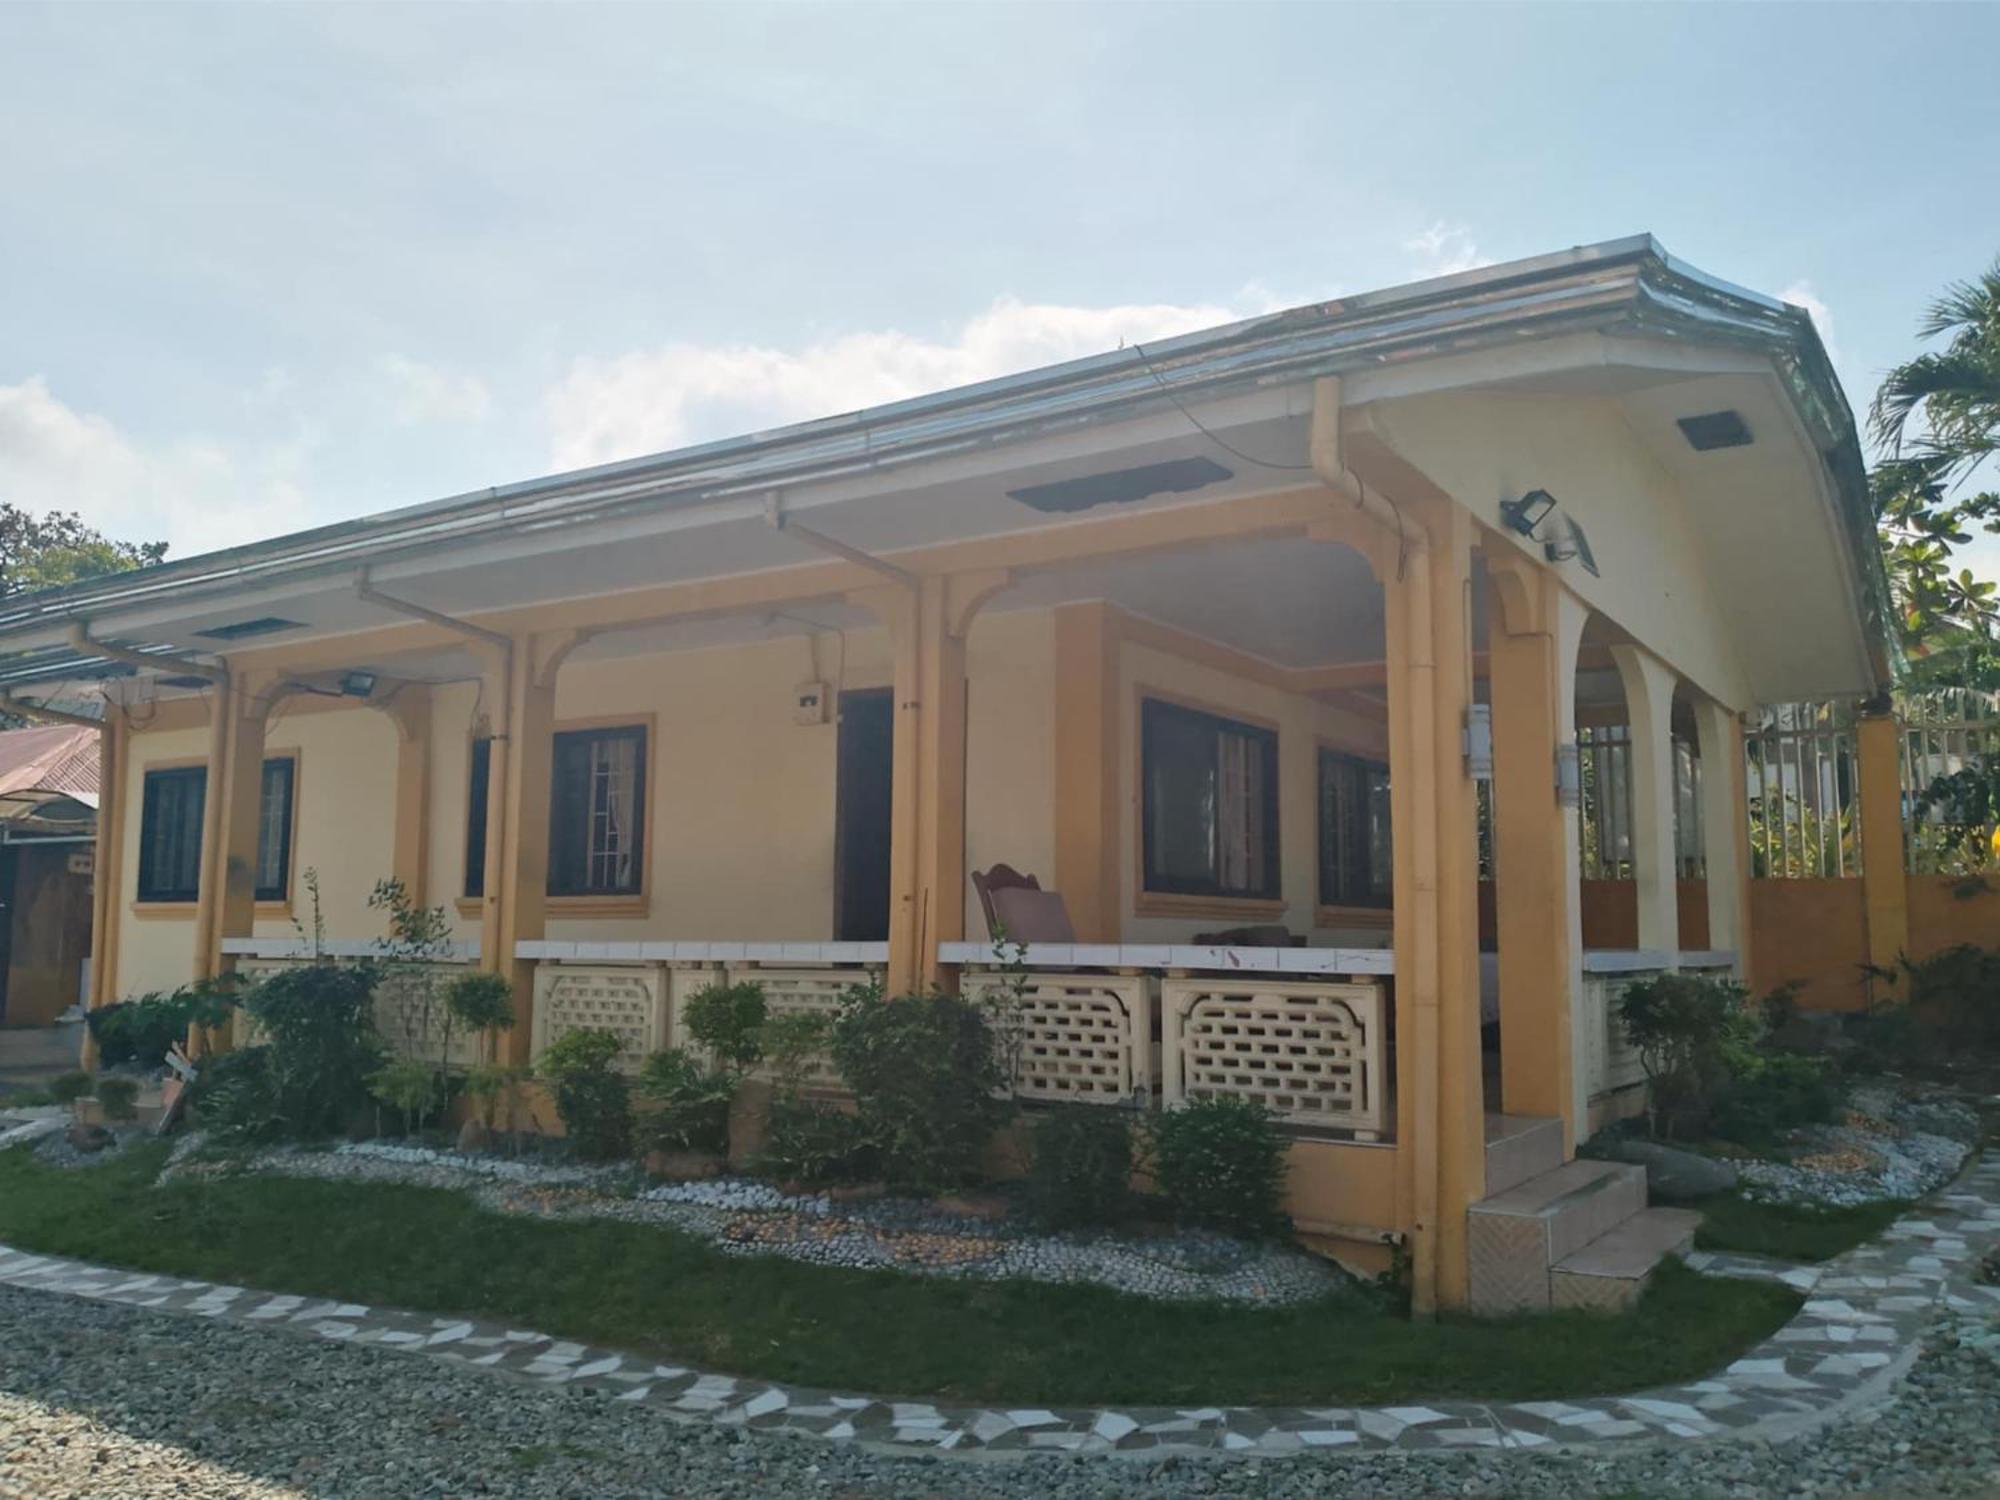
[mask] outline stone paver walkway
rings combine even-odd
[[[2000,1307],[2000,1289],[1975,1284],[1971,1274],[1983,1251],[2000,1244],[2000,1159],[1981,1164],[1869,1244],[1816,1269],[1784,1267],[1746,1257],[1697,1254],[1693,1262],[1712,1273],[1777,1277],[1806,1294],[1801,1312],[1770,1339],[1710,1378],[1627,1396],[1513,1403],[1435,1402],[1372,1408],[1043,1408],[951,1405],[813,1390],[696,1370],[501,1325],[117,1270],[0,1248],[0,1283],[409,1351],[550,1384],[596,1388],[691,1420],[800,1433],[906,1451],[1002,1453],[1050,1450],[1149,1455],[1185,1450],[1271,1457],[1315,1449],[1539,1448],[1659,1440],[1789,1436],[1881,1395],[1915,1358],[1919,1334],[1937,1307],[1990,1312]]]

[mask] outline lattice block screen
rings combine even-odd
[[[253,984],[270,974],[296,965],[300,960],[243,957],[236,961],[234,972],[249,984]],[[247,1011],[239,1007],[233,1014],[231,1025],[232,1042],[237,1048],[263,1044],[267,1040],[260,1026]]]
[[[667,1046],[669,1022],[669,984],[666,970],[661,965],[608,965],[541,962],[535,973],[532,1054],[538,1060],[549,1045],[568,1031],[585,1028],[613,1032],[623,1044],[616,1064],[622,1072],[636,1075],[646,1056]]]
[[[750,964],[725,969],[726,983],[757,983],[763,988],[768,1015],[808,1013],[832,1018],[838,1011],[843,997],[856,986],[882,982],[883,972],[880,968],[845,968],[813,969]],[[802,1081],[813,1088],[836,1089],[845,1087],[830,1057],[822,1055],[807,1065]]]
[[[1655,976],[1647,972],[1615,974],[1585,974],[1583,984],[1585,1012],[1582,1034],[1587,1097],[1592,1099],[1645,1082],[1645,1073],[1637,1048],[1631,1044],[1617,1015],[1617,1007],[1627,986]]]
[[[1014,1055],[1014,1091],[1020,1098],[1115,1105],[1152,1101],[1156,1080],[1152,1041],[1153,979],[1143,976],[1030,973],[1022,982],[1018,1009],[1010,1004],[998,1027],[1005,1049]],[[960,989],[970,999],[1004,1002],[1014,989],[1009,976],[995,973],[966,973]]]
[[[1388,1113],[1384,1082],[1387,1047],[1383,989],[1375,984],[1286,982],[1247,976],[1238,978],[1166,979],[1160,988],[1163,1017],[1163,1098],[1169,1106],[1183,1099],[1232,1095],[1259,1103],[1293,1123],[1353,1131],[1360,1140],[1378,1139]]]
[[[373,998],[377,1031],[395,1056],[434,1063],[438,1059],[447,1017],[443,989],[453,978],[470,970],[463,964],[393,965],[386,966]],[[453,1026],[445,1050],[446,1061],[455,1066],[470,1067],[480,1062],[479,1035]]]

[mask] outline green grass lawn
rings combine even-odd
[[[1692,1203],[1705,1217],[1697,1236],[1697,1248],[1752,1253],[1798,1262],[1822,1262],[1874,1238],[1911,1207],[1907,1201],[1893,1200],[1848,1208],[1820,1209],[1754,1202],[1732,1191]]]
[[[20,1248],[260,1288],[492,1318],[575,1339],[665,1354],[706,1368],[880,1394],[1051,1404],[1330,1404],[1454,1397],[1534,1399],[1629,1390],[1709,1373],[1786,1321],[1799,1299],[1773,1285],[1705,1278],[1669,1265],[1635,1314],[1615,1320],[1576,1313],[1501,1322],[1409,1323],[1358,1293],[1284,1311],[1160,1304],[1096,1289],[932,1279],[723,1256],[696,1239],[659,1228],[602,1222],[554,1222],[484,1213],[456,1192],[255,1177],[150,1186],[164,1148],[149,1144],[101,1166],[66,1171],[40,1165],[26,1149],[0,1153],[0,1240]]]

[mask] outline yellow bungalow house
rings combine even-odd
[[[1617,974],[1744,963],[1747,893],[1741,715],[1760,702],[1871,692],[1885,679],[1880,572],[1849,409],[1806,314],[1681,265],[1644,236],[1338,300],[849,415],[471,494],[11,601],[0,614],[0,686],[26,705],[95,682],[105,722],[92,1003],[295,956],[305,870],[316,870],[330,948],[365,949],[382,928],[366,897],[382,876],[455,913],[463,961],[512,976],[522,1017],[507,1045],[525,1063],[567,1026],[612,1026],[638,1054],[675,1038],[675,1002],[719,969],[760,976],[777,1006],[825,1005],[849,983],[992,985],[993,944],[970,875],[1003,866],[1037,878],[1019,1092],[1150,1109],[1221,1091],[1265,1101],[1294,1132],[1289,1204],[1302,1231],[1356,1250],[1406,1243],[1419,1309],[1613,1301],[1685,1228],[1649,1209],[1632,1169],[1570,1158],[1632,1066],[1606,1019]],[[1624,942],[1594,937],[1580,872],[1593,758],[1578,753],[1579,726],[1622,725],[1620,852],[1636,904]]]

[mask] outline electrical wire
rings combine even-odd
[[[1259,458],[1233,446],[1207,427],[1194,415],[1165,381],[1140,343],[1135,342],[1130,346],[1156,384],[1180,413],[1194,428],[1218,447],[1243,462],[1256,466],[1282,472],[1312,472],[1313,466],[1310,462],[1302,464],[1277,462]]]

